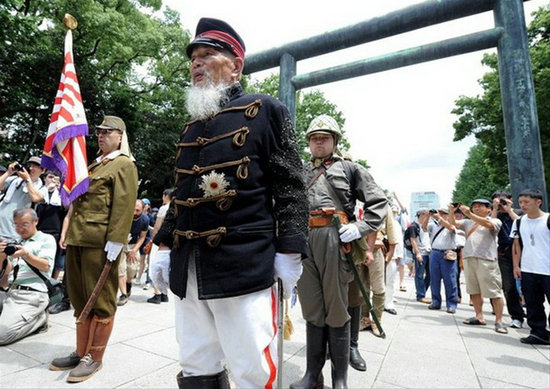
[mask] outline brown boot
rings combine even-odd
[[[103,318],[94,315],[91,322],[89,336],[87,344],[87,354],[81,359],[79,363],[69,374],[67,378],[67,382],[80,382],[89,378],[102,368],[102,358],[111,333],[113,328],[114,320],[114,316]]]
[[[79,364],[80,360],[87,352],[90,330],[90,326],[92,322],[92,317],[88,316],[85,321],[76,325],[76,351],[72,352],[69,356],[56,358],[50,363],[49,369],[55,371],[73,369]]]
[[[103,318],[97,317],[99,316],[94,316],[93,320],[95,323],[95,329],[92,342],[88,352],[95,361],[101,362],[106,347],[113,328],[114,322],[114,316]]]

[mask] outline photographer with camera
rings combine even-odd
[[[491,217],[497,218],[503,223],[498,235],[498,244],[497,248],[498,256],[498,263],[502,279],[502,285],[507,308],[512,320],[510,327],[515,328],[522,328],[525,316],[525,313],[523,309],[513,273],[513,264],[512,253],[513,239],[510,234],[514,220],[518,219],[522,212],[518,210],[518,214],[512,207],[513,203],[511,193],[504,191],[497,191],[492,194],[492,199],[493,205]]]
[[[455,208],[451,206],[449,216],[449,222],[466,233],[466,240],[463,252],[464,265],[467,293],[471,295],[471,300],[474,306],[475,316],[463,321],[465,325],[487,325],[482,311],[483,297],[491,299],[495,314],[495,331],[500,334],[507,334],[508,330],[502,321],[503,302],[502,295],[502,281],[497,263],[497,243],[496,238],[503,224],[499,219],[491,217],[492,207],[492,202],[486,199],[480,198],[472,201],[471,206],[461,205],[457,207],[468,219],[462,220],[456,220],[454,216]]]
[[[23,166],[17,162],[10,164],[6,172],[0,176],[0,190],[5,192],[4,197],[0,203],[0,238],[11,240],[19,239],[13,225],[12,214],[17,209],[26,208],[30,207],[33,203],[41,202],[44,196],[40,189],[44,186],[39,176],[44,172],[41,166],[41,159],[38,157],[31,157],[28,161],[28,170]]]
[[[43,275],[48,277],[54,262],[56,247],[55,239],[51,235],[43,233],[37,230],[38,217],[35,211],[29,208],[24,208],[13,211],[13,220],[19,240],[10,242],[4,241],[0,243],[0,261],[2,269],[0,299],[0,345],[7,345],[33,333],[38,330],[47,329],[47,316],[46,311],[49,301],[47,286],[33,269],[32,266]]]

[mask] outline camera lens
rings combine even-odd
[[[13,245],[9,245],[4,248],[4,253],[9,256],[13,255],[17,250],[17,247]]]

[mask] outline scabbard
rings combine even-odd
[[[98,298],[102,290],[110,272],[111,267],[113,262],[106,260],[102,271],[90,296],[84,308],[77,319],[76,324],[79,324],[83,323],[90,313]]]
[[[345,250],[341,244],[341,249],[345,256],[352,271],[354,275],[354,279],[359,288],[368,310],[371,315],[374,322],[377,326],[379,330],[381,337],[385,339],[386,335],[370,302],[369,297],[361,280],[352,256],[351,250]],[[339,217],[335,216],[334,219],[334,224],[339,231],[341,225]]]
[[[284,307],[283,302],[283,289],[282,280],[279,278],[277,282],[278,289],[277,310],[277,354],[278,358],[277,377],[277,389],[282,389],[283,356],[283,311]]]

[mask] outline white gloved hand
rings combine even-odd
[[[350,224],[342,225],[343,226],[339,229],[340,239],[343,243],[347,243],[357,239],[361,238],[361,235],[358,228],[355,224],[351,223]]]
[[[284,299],[289,299],[296,284],[302,273],[302,267],[301,254],[297,253],[290,254],[280,253],[276,253],[274,260],[274,277],[276,281],[279,277],[281,279],[283,288],[283,295]]]
[[[114,242],[110,241],[107,241],[104,251],[107,252],[107,259],[112,262],[115,261],[123,247],[123,243]]]

